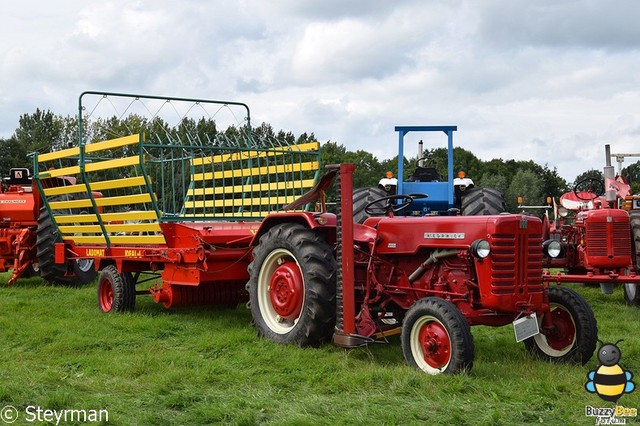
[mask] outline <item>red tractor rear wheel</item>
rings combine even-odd
[[[597,341],[597,325],[595,317],[587,302],[577,293],[572,289],[557,286],[548,288],[550,311],[554,328],[548,332],[542,332],[530,338],[525,340],[525,346],[532,354],[548,360],[560,362],[571,362],[584,364],[589,361],[595,350]],[[542,315],[539,319],[541,326],[543,322]]]
[[[474,356],[474,344],[469,324],[455,305],[443,299],[431,297],[418,300],[407,312],[402,327],[402,347],[405,360],[410,365],[432,375],[443,373],[450,374],[471,370]]]
[[[102,270],[98,281],[97,296],[98,306],[102,312],[117,312],[119,313],[135,310],[135,284],[130,272],[119,273],[115,265],[108,265]]]
[[[629,213],[632,237],[635,245],[636,259],[636,273],[640,267],[640,211],[634,210]],[[627,304],[633,306],[640,306],[640,302],[639,285],[634,283],[625,283],[623,286],[624,298]]]
[[[336,314],[335,299],[336,283],[336,268],[332,250],[322,237],[301,225],[293,224],[282,224],[274,227],[261,237],[253,252],[254,261],[249,265],[250,280],[247,286],[253,320],[259,335],[279,343],[292,343],[301,346],[316,345],[330,338],[334,330]]]

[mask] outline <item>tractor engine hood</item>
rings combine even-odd
[[[534,235],[538,237],[542,235],[542,221],[536,217],[519,214],[505,214],[490,216],[452,216],[373,218],[368,219],[364,224],[370,226],[377,225],[377,254],[414,254],[424,248],[440,248],[465,249],[469,248],[472,242],[479,239],[486,239],[493,247],[495,238],[500,238],[504,235]]]

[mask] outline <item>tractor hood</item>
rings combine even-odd
[[[416,253],[423,248],[452,248],[467,249],[473,241],[486,238],[493,247],[496,239],[500,239],[507,235],[513,236],[522,234],[542,236],[542,221],[536,217],[519,214],[505,214],[490,216],[436,216],[414,217],[372,218],[365,221],[364,225],[377,227],[378,254],[411,254]]]

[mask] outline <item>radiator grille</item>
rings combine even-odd
[[[522,233],[520,234],[495,234],[491,243],[492,255],[492,285],[491,290],[494,295],[525,294],[542,293],[542,284],[541,280],[543,259],[541,248],[542,240],[541,235],[530,235]]]
[[[611,255],[614,257],[624,257],[629,258],[631,255],[630,228],[628,223],[612,222],[588,222],[586,228],[586,247],[588,256],[601,256],[605,257]],[[610,245],[612,249],[612,253],[608,253],[608,246]],[[611,242],[608,244],[608,239]]]

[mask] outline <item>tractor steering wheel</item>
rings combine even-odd
[[[415,194],[413,195],[394,195],[382,197],[375,200],[366,205],[364,209],[365,213],[371,216],[378,216],[387,215],[390,213],[397,213],[403,210],[413,203]],[[397,200],[402,200],[401,204],[393,204]]]
[[[590,201],[604,194],[605,190],[603,182],[601,180],[594,178],[587,178],[578,182],[574,187],[574,193],[578,199]]]

